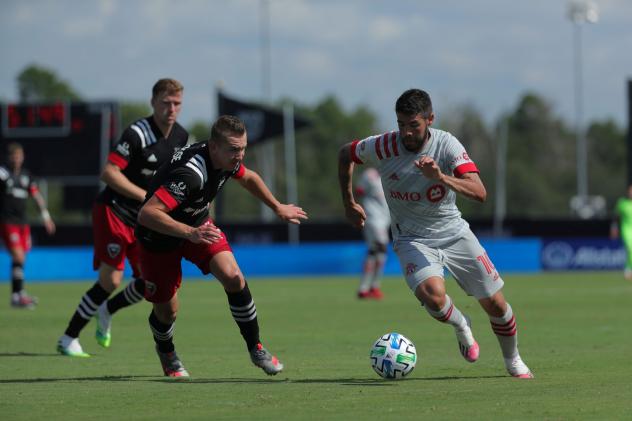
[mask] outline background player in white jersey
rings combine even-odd
[[[134,232],[138,211],[144,199],[149,182],[157,168],[188,142],[188,132],[176,122],[182,106],[183,85],[176,80],[165,78],[157,81],[152,88],[151,104],[154,114],[135,122],[125,129],[119,141],[110,153],[101,175],[101,180],[107,185],[98,196],[93,208],[94,255],[93,266],[98,272],[98,280],[82,297],[72,316],[64,333],[58,341],[57,349],[62,355],[84,357],[89,355],[83,351],[78,339],[80,332],[96,313],[98,320],[95,338],[100,346],[108,348],[111,342],[111,316],[119,310],[142,301],[146,284],[140,276],[138,249]],[[123,291],[108,300],[109,295],[116,290],[122,282],[125,258],[127,258],[133,271],[133,278]]]
[[[462,217],[455,203],[457,193],[482,203],[486,198],[486,190],[478,174],[478,169],[458,140],[448,132],[429,128],[435,119],[430,98],[426,92],[418,89],[409,89],[396,100],[395,108],[399,131],[373,136],[344,145],[339,153],[339,179],[346,216],[354,226],[362,227],[366,219],[366,212],[355,200],[351,186],[354,164],[373,164],[379,169],[391,215],[394,249],[400,261],[401,268],[410,289],[432,317],[454,327],[460,351],[466,361],[473,362],[479,358],[479,347],[472,334],[469,318],[460,312],[446,293],[443,268],[448,268],[464,292],[475,297],[488,315],[500,345],[506,368],[510,375],[520,378],[533,378],[532,373],[519,356],[516,323],[511,306],[506,302],[501,290],[503,281],[483,248]]]
[[[366,215],[366,220],[362,231],[368,249],[363,266],[363,271],[357,294],[358,298],[363,299],[371,298],[376,299],[383,299],[383,294],[380,287],[380,279],[382,275],[386,258],[387,246],[389,242],[390,216],[379,174],[375,168],[370,167],[363,171],[355,189],[356,194],[360,199]]]
[[[55,225],[46,207],[45,201],[41,194],[37,185],[28,171],[23,166],[24,158],[24,151],[22,146],[16,143],[10,143],[7,147],[7,167],[0,166],[0,234],[11,257],[11,276],[12,292],[10,302],[13,308],[27,308],[32,309],[37,303],[37,298],[27,294],[24,288],[24,269],[25,257],[31,247],[30,227],[27,223],[26,214],[26,201],[30,196],[34,199],[40,211],[47,234],[52,235],[55,231]]]

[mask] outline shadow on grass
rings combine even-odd
[[[43,357],[60,356],[60,354],[58,353],[38,353],[20,352],[16,352],[14,353],[0,353],[0,357]]]
[[[101,382],[149,382],[168,383],[181,385],[192,384],[281,384],[285,383],[290,384],[339,384],[345,386],[367,386],[390,387],[397,383],[405,382],[410,383],[425,381],[466,380],[474,380],[502,378],[508,376],[474,376],[470,377],[456,376],[442,377],[408,378],[395,381],[376,378],[370,378],[312,379],[298,379],[294,380],[286,378],[270,379],[234,378],[181,378],[177,379],[152,376],[138,375],[140,376],[98,376],[88,377],[46,378],[0,379],[0,384],[75,382],[92,381]]]

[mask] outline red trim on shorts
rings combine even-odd
[[[454,172],[454,176],[459,177],[465,174],[466,173],[472,172],[479,173],[479,171],[475,164],[473,162],[469,162],[461,165],[455,168],[453,174]]]
[[[361,160],[357,155],[357,145],[359,144],[359,140],[355,140],[351,142],[350,152],[350,156],[352,161],[357,164],[364,164]]]
[[[154,194],[156,197],[168,207],[170,211],[176,208],[179,204],[177,200],[168,192],[164,186],[161,186]]]
[[[126,168],[128,165],[130,163],[118,154],[114,152],[110,152],[110,153],[107,160],[118,167],[122,170]]]

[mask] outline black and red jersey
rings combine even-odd
[[[108,161],[122,169],[123,174],[133,183],[143,189],[147,189],[151,178],[160,165],[168,161],[174,153],[186,145],[188,138],[188,132],[176,122],[172,128],[169,135],[166,139],[150,115],[133,123],[125,129],[120,139],[108,156]],[[119,194],[107,185],[104,190],[98,195],[97,201],[110,206],[118,217],[129,226],[135,227],[138,212],[141,202]]]
[[[26,224],[26,202],[29,196],[34,195],[38,190],[37,184],[30,174],[29,171],[23,168],[17,174],[7,167],[0,166],[0,223],[15,224]]]
[[[160,167],[158,171],[151,181],[146,200],[155,195],[168,206],[170,216],[177,221],[195,227],[202,225],[209,217],[209,210],[210,204],[230,177],[241,178],[247,169],[240,163],[231,172],[214,168],[209,153],[207,141],[196,144],[187,146],[179,151],[172,157],[171,162]],[[159,233],[140,224],[136,228],[137,239],[150,251],[166,251],[173,250],[181,244],[183,239]]]

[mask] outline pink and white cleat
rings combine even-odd
[[[456,334],[460,352],[465,359],[467,361],[472,363],[478,360],[480,352],[480,349],[478,344],[473,337],[471,329],[471,322],[468,316],[464,315],[466,320],[467,324],[464,328],[460,329],[455,329]]]
[[[520,356],[518,356],[512,359],[505,359],[505,363],[508,373],[513,377],[523,379],[532,379],[535,377],[526,365],[521,359]]]

